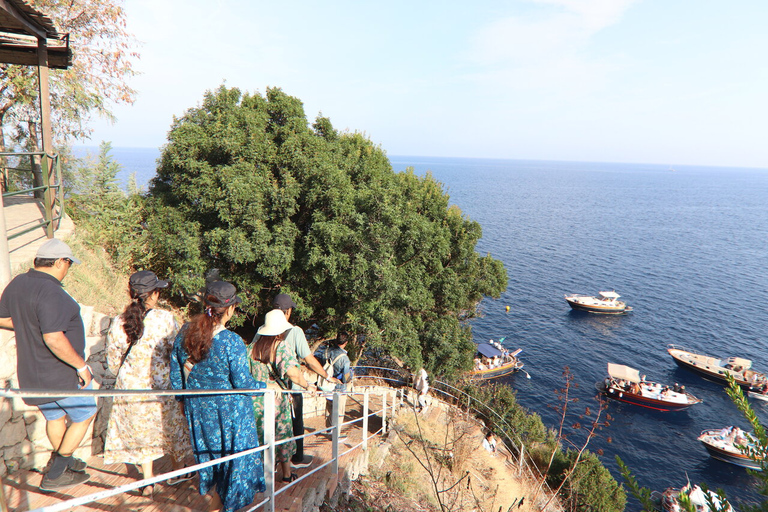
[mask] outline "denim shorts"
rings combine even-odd
[[[73,423],[78,423],[84,421],[94,415],[97,411],[96,399],[92,396],[76,396],[61,399],[57,401],[41,404],[37,406],[40,410],[47,421],[52,421],[57,420],[67,415]],[[93,381],[91,381],[85,389],[93,389]]]

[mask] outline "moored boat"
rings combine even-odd
[[[499,348],[488,343],[480,343],[477,347],[477,353],[474,362],[474,369],[469,373],[469,377],[474,380],[487,380],[497,378],[511,374],[522,369],[525,364],[517,357],[523,349],[518,349],[510,353],[499,344]]]
[[[623,402],[663,412],[679,411],[687,408],[702,401],[676,384],[672,387],[653,382],[646,382],[640,375],[638,370],[624,365],[608,363],[608,378],[603,382],[598,384],[598,389],[608,397]]]
[[[707,492],[715,507],[710,507],[707,497],[703,489],[697,485],[692,485],[689,483],[681,489],[669,487],[662,493],[655,491],[652,494],[652,498],[659,503],[657,504],[663,512],[684,512],[680,504],[680,495],[686,495],[691,503],[697,511],[703,511],[716,512],[722,509],[720,498],[714,491],[708,490]],[[730,512],[734,510],[729,503],[726,510]]]
[[[752,360],[736,357],[731,357],[724,359],[698,353],[692,350],[670,344],[667,349],[669,353],[680,367],[693,371],[705,377],[727,385],[727,375],[731,375],[739,385],[748,390],[757,391],[763,391],[768,383],[765,373],[752,370]]]
[[[619,314],[631,311],[631,307],[627,306],[625,302],[618,300],[620,296],[614,291],[599,291],[599,297],[576,294],[566,295],[565,299],[573,310],[582,311],[593,313],[614,314]]]
[[[714,429],[702,431],[697,439],[702,443],[712,457],[719,460],[739,466],[760,471],[761,467],[760,462],[753,460],[736,445],[745,446],[748,450],[753,450],[757,448],[755,440],[750,433],[742,431],[739,427],[726,427],[721,429]]]

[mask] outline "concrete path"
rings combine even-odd
[[[16,234],[34,226],[40,225],[44,220],[42,201],[31,197],[23,196],[14,196],[3,199],[5,217],[11,264],[11,274],[15,275],[29,267],[39,247],[48,240],[43,226],[15,238],[9,238]],[[74,225],[69,217],[65,216],[61,221],[58,229],[55,233],[56,238],[66,240],[74,231]]]

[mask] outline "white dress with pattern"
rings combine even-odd
[[[105,464],[123,462],[137,464],[157,459],[168,453],[181,462],[192,451],[186,419],[179,402],[172,396],[159,397],[147,395],[115,397],[108,422],[104,454]],[[170,370],[170,355],[179,326],[171,312],[153,308],[144,318],[144,333],[131,349],[121,367],[120,362],[128,347],[128,342],[120,315],[115,318],[107,335],[107,358],[110,371],[116,375],[115,389],[171,389],[169,374]]]

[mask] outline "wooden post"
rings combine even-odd
[[[46,234],[49,239],[53,237],[54,230],[53,221],[54,190],[50,187],[55,184],[55,178],[52,171],[52,161],[49,155],[53,153],[50,100],[47,45],[45,37],[38,37],[38,79],[41,115],[42,149],[43,155],[41,161],[44,184],[48,186],[44,195],[44,212],[45,218],[48,223],[46,227]]]
[[[266,487],[265,495],[269,497],[265,510],[271,512],[275,512],[275,457],[276,453],[275,442],[275,422],[266,420],[269,418],[275,418],[276,409],[275,408],[276,398],[275,391],[267,389],[264,393],[264,415],[265,421],[263,421],[264,429],[264,442],[268,447],[263,453],[263,463]]]

